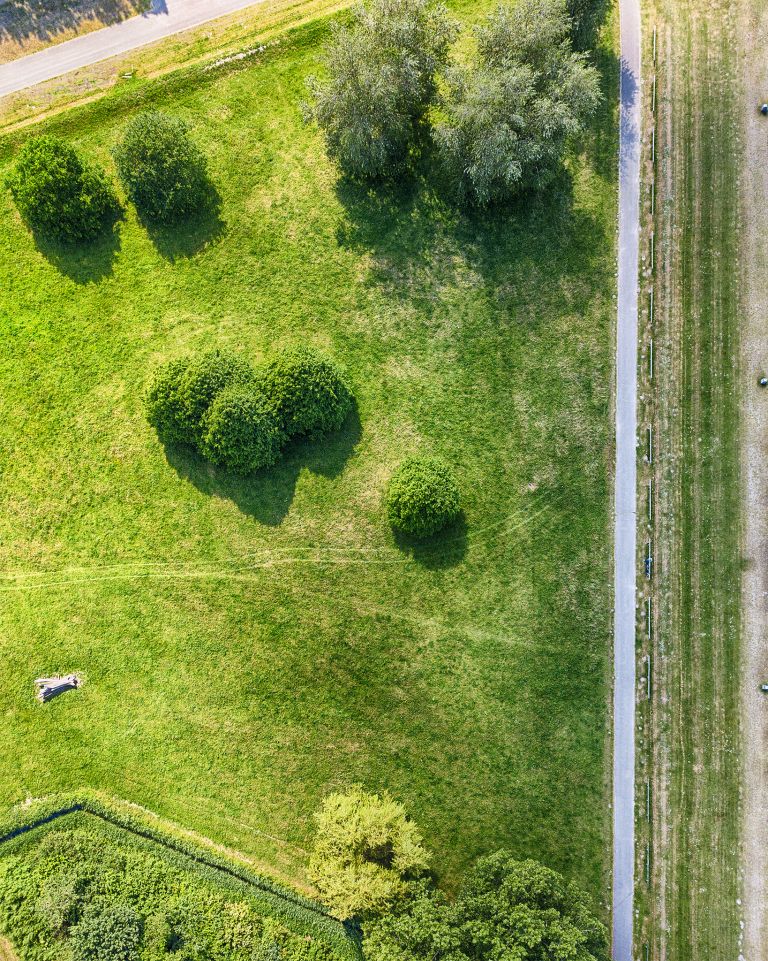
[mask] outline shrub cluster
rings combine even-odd
[[[385,496],[385,504],[390,522],[397,531],[419,538],[433,535],[457,519],[461,511],[461,500],[458,485],[451,469],[439,459],[423,456],[416,456],[405,459],[392,475]]]
[[[75,148],[62,139],[50,136],[32,138],[21,149],[15,165],[5,182],[22,217],[31,229],[51,238],[70,243],[92,240],[119,210],[117,198],[103,170],[85,161]]]
[[[275,464],[286,441],[296,435],[320,435],[339,429],[351,408],[353,400],[344,372],[334,361],[307,345],[288,348],[257,371],[236,354],[215,350],[193,358],[173,361],[157,370],[144,396],[147,420],[164,443],[186,443],[197,447],[201,454],[213,463],[243,475]]]
[[[50,961],[56,957],[76,961],[233,961],[276,957],[286,961],[340,961],[351,953],[314,933],[296,932],[271,915],[267,904],[222,877],[220,882],[201,874],[193,860],[170,859],[144,839],[110,831],[94,819],[92,824],[49,826],[7,851],[0,849],[0,928],[27,961]]]
[[[166,224],[173,223],[190,215],[204,206],[208,196],[209,184],[206,159],[189,135],[188,126],[183,120],[155,111],[137,115],[126,124],[121,142],[112,150],[119,178],[128,196],[142,215],[151,220]]]

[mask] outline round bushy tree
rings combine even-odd
[[[587,63],[584,54],[574,53],[564,0],[520,0],[511,8],[499,6],[477,31],[477,63],[471,68],[455,68],[448,72],[441,120],[433,133],[443,163],[460,198],[478,206],[507,202],[522,193],[546,188],[558,174],[568,142],[583,131],[587,118],[596,110],[601,98],[598,71]]]
[[[339,430],[352,407],[353,397],[344,372],[337,363],[308,345],[292,346],[283,351],[259,372],[258,382],[280,418],[286,435],[315,435]]]
[[[133,961],[139,957],[139,946],[141,938],[141,921],[135,910],[128,905],[119,902],[107,907],[95,907],[87,912],[80,923],[72,930],[71,943],[73,961]]]
[[[404,460],[391,477],[386,493],[385,500],[389,520],[396,530],[415,537],[424,537],[433,535],[458,518],[461,510],[460,492],[452,471],[445,463],[433,457],[415,456]]]
[[[187,443],[199,443],[201,439],[203,418],[211,405],[221,392],[230,385],[252,383],[254,374],[251,365],[240,356],[229,351],[211,350],[190,361],[180,378],[178,390],[179,415],[178,422],[181,435]]]
[[[187,217],[205,205],[209,189],[206,159],[189,135],[187,124],[183,120],[158,112],[148,112],[136,116],[126,125],[121,142],[114,148],[113,153],[119,177],[127,195],[143,216],[161,223],[171,223]]]
[[[54,239],[70,243],[93,239],[117,212],[118,204],[113,188],[102,170],[86,162],[72,146],[62,139],[51,136],[33,138],[24,145],[6,182],[21,216],[32,229]]]
[[[241,385],[236,384],[222,391],[212,403],[204,417],[201,427],[200,452],[211,462],[241,474],[247,474],[277,462],[284,439],[279,418],[274,409],[260,390],[249,384]]]
[[[407,890],[407,882],[423,873],[428,867],[429,857],[423,846],[421,836],[415,824],[409,820],[403,807],[386,795],[367,794],[357,787],[344,794],[336,793],[327,797],[321,809],[315,816],[317,831],[314,848],[309,864],[309,873],[323,900],[340,919],[375,917],[388,909]]]
[[[513,958],[517,961],[542,961],[556,958],[583,961],[608,961],[607,934],[604,926],[594,917],[588,900],[582,891],[559,874],[532,860],[516,861],[507,852],[501,851],[479,860],[464,882],[455,903],[450,903],[438,893],[426,891],[409,901],[402,911],[382,917],[366,926],[364,947],[365,961],[497,961],[502,958]]]
[[[185,430],[180,386],[190,364],[189,359],[184,358],[170,362],[157,369],[145,393],[145,411],[148,422],[155,430],[163,443],[177,443],[189,441],[188,432]]]

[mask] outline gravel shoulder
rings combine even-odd
[[[743,60],[744,80],[745,156],[742,195],[742,247],[741,268],[744,305],[741,348],[742,388],[742,450],[744,557],[743,598],[743,663],[742,724],[744,743],[744,919],[745,927],[744,956],[749,961],[761,959],[768,936],[768,879],[763,862],[768,843],[768,704],[758,685],[768,679],[768,486],[768,397],[756,384],[758,377],[768,373],[768,329],[765,322],[768,311],[768,205],[768,119],[760,115],[755,106],[768,95],[768,62],[763,55],[768,41],[768,9],[762,0],[753,0],[749,4],[743,3],[741,35],[745,44]]]

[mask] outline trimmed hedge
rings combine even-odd
[[[104,172],[94,165],[87,163],[69,143],[52,135],[32,138],[20,150],[15,166],[6,179],[6,184],[22,217],[31,229],[56,240],[71,243],[91,240],[104,229],[110,218],[117,214],[119,206],[115,193]]]
[[[281,418],[284,430],[288,436],[303,435],[314,436],[335,431],[340,428],[352,408],[353,397],[344,372],[338,364],[321,352],[307,345],[294,345],[284,350],[260,371],[258,377],[259,385]]]
[[[287,349],[256,372],[240,355],[214,350],[197,357],[174,360],[158,369],[152,377],[144,396],[146,418],[164,443],[186,443],[197,447],[201,454],[213,463],[244,474],[276,464],[283,444],[294,435],[318,435],[339,429],[352,407],[353,398],[344,373],[334,361],[310,347],[295,346]]]
[[[435,534],[457,519],[461,512],[461,501],[459,489],[452,470],[444,463],[436,458],[415,455],[403,461],[393,474],[386,491],[385,502],[389,520],[396,530],[415,537],[427,537]]]
[[[182,120],[154,110],[136,116],[126,125],[121,142],[112,150],[119,178],[129,198],[141,213],[151,220],[169,224],[190,216],[205,206],[209,192],[209,182],[205,157],[190,137],[188,125]]]
[[[165,863],[176,869],[189,872],[219,890],[229,892],[239,898],[247,897],[257,908],[260,915],[274,919],[296,934],[316,939],[330,946],[338,958],[350,961],[359,958],[359,938],[355,930],[348,930],[315,902],[276,882],[256,874],[241,862],[190,838],[189,833],[167,822],[163,822],[146,810],[110,799],[91,791],[84,791],[74,795],[52,797],[14,808],[0,819],[0,878],[6,856],[36,848],[41,839],[71,826],[96,830],[101,836],[162,858]]]

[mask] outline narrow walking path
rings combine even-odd
[[[634,881],[635,706],[636,490],[638,286],[640,145],[641,108],[640,87],[640,0],[620,0],[621,73],[620,82],[619,233],[616,387],[615,539],[614,685],[613,844],[612,948],[614,961],[632,961]]]
[[[4,96],[142,46],[252,5],[260,0],[154,0],[150,12],[50,47],[0,66],[0,96]]]

